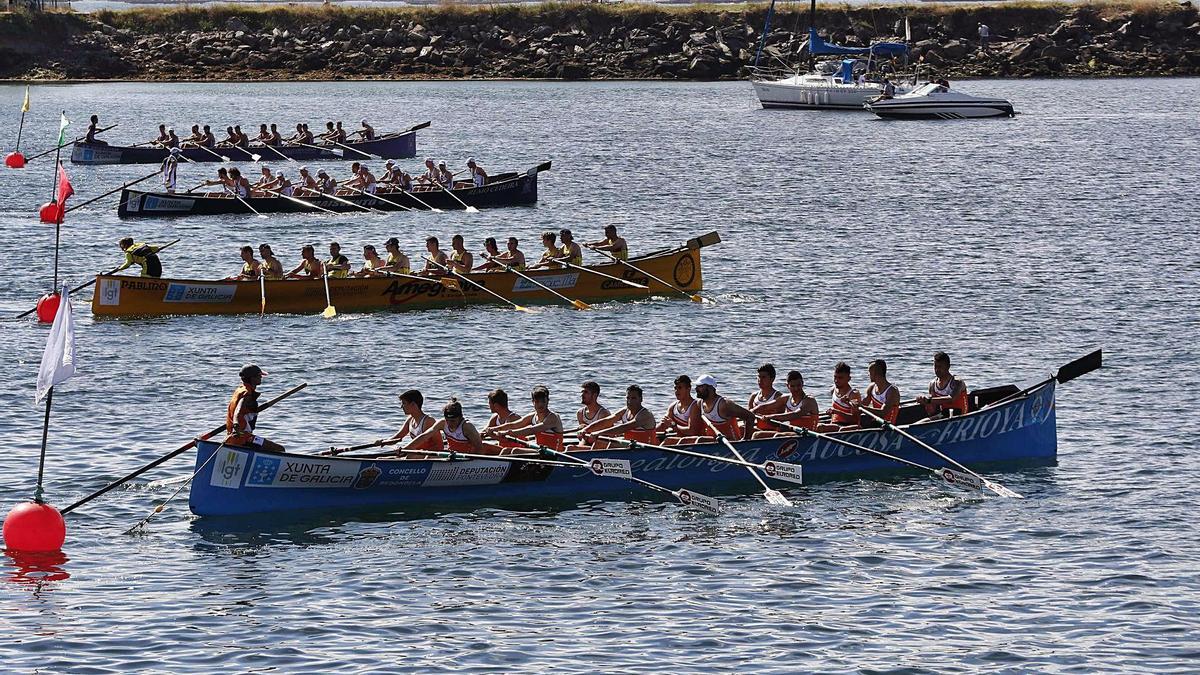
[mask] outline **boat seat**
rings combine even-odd
[[[968,396],[970,410],[975,411],[1020,391],[1018,387],[1010,384],[1001,386],[978,389],[970,392]]]

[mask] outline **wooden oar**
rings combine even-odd
[[[262,147],[270,150],[278,156],[283,159],[290,162],[294,162],[298,161],[294,159],[277,150],[272,146],[264,143]]]
[[[349,150],[363,156],[365,158],[377,160],[384,160],[381,156],[376,155],[362,151],[341,143],[329,139],[330,143],[346,150]]]
[[[72,295],[78,291],[88,287],[96,283],[96,277],[92,277],[89,281],[83,283],[69,290],[67,294]],[[36,311],[36,306],[12,318],[19,319],[29,315]],[[160,252],[180,241],[180,239],[176,239],[162,246],[157,250]],[[121,268],[119,267],[97,276],[105,276],[114,274]]]
[[[695,302],[702,302],[706,299],[697,294],[694,294],[667,282],[660,278],[632,264],[613,255],[606,251],[601,250],[588,246],[589,249],[607,257],[616,262],[644,274],[651,279],[665,286],[682,294]]]
[[[454,193],[452,189],[447,188],[439,182],[434,183],[461,205],[462,205],[467,212],[476,212],[480,211],[475,207],[467,204]]]
[[[1102,367],[1102,350],[1098,349],[1063,366],[1053,375],[1049,378],[983,407],[992,407],[1026,395],[1030,392],[1054,381],[1061,384],[1091,372]]]
[[[335,156],[340,158],[344,156],[344,152],[337,148],[333,148],[326,146],[324,147],[300,142],[296,142],[295,145],[298,146],[310,148],[333,153]]]
[[[573,300],[553,289],[539,282],[501,261],[496,260],[495,258],[484,254],[483,257],[487,260],[497,264],[507,271],[512,273],[547,291],[571,305],[577,309],[582,310],[590,309],[590,305],[579,300]]]
[[[118,187],[108,191],[96,197],[66,209],[63,213],[69,213],[83,207],[91,204],[112,194],[149,179],[160,174],[157,170],[141,178],[125,183]]]
[[[64,515],[84,504],[97,498],[123,484],[179,455],[196,445],[197,440],[205,440],[227,429],[223,423],[211,431],[166,454],[161,457],[94,492],[61,510]],[[280,401],[305,388],[308,383],[301,383],[258,407],[260,413]]]
[[[770,504],[784,506],[793,506],[792,502],[781,493],[771,488],[753,468],[746,467],[748,471],[764,489],[764,497]],[[745,459],[731,442],[717,429],[712,421],[701,411],[701,419],[715,435],[718,441],[724,445],[738,460],[745,463]]]
[[[519,311],[526,312],[530,312],[531,310],[496,292],[479,283],[474,281],[442,264],[438,263],[426,256],[422,256],[423,259],[449,272],[453,275],[461,280],[510,305]]]
[[[860,411],[879,422],[885,430],[893,431],[915,444],[981,481],[984,487],[996,494],[1003,497],[1018,498],[1023,498],[1021,495],[1010,489],[987,479],[940,451],[899,427],[884,419],[870,408],[860,405]]]
[[[584,266],[576,265],[572,263],[564,261],[558,261],[558,263],[566,267],[582,271],[612,280],[619,282],[632,287],[648,290],[648,286],[614,276]]]
[[[336,310],[332,304],[330,290],[328,280],[328,272],[326,269],[322,276],[324,283],[324,288],[327,300],[327,306],[321,315],[328,320],[336,317]]]
[[[543,455],[560,457],[577,465],[589,468],[595,475],[621,477],[659,492],[672,495],[682,504],[715,515],[720,515],[720,502],[716,499],[687,489],[673,490],[634,476],[630,464],[627,460],[617,460],[596,458],[593,462],[556,450],[522,438],[505,434],[500,435],[531,448],[538,449]]]
[[[260,308],[260,320],[265,316],[266,301],[265,286],[265,274],[260,266],[259,274],[260,286],[261,305]]]
[[[220,159],[225,163],[228,163],[232,160],[227,156],[221,155],[205,146],[197,144],[195,147],[203,150],[216,157]]]
[[[414,187],[414,191],[406,192],[407,195],[430,211],[439,213],[444,211],[443,210],[432,206],[423,200],[416,196]]]
[[[670,446],[653,444],[617,437],[598,435],[596,437],[609,442],[627,445],[631,451],[640,448],[647,448],[712,461],[762,470],[769,477],[788,482],[802,484],[802,465],[773,461],[756,464],[741,460],[727,458],[683,449],[677,446]]]
[[[284,194],[280,191],[265,189],[264,192],[286,199],[305,206],[309,208],[332,214],[337,214],[337,212],[317,205],[301,199]]]
[[[377,200],[404,210],[410,211],[414,210],[410,207],[408,207],[381,197],[377,194],[373,193],[369,193],[363,190],[347,185],[342,185],[347,189],[351,190],[359,194],[376,199]]]

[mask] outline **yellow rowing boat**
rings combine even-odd
[[[562,299],[537,285],[543,285],[574,300],[593,302],[636,299],[651,296],[682,296],[680,289],[690,294],[703,290],[700,249],[720,242],[719,234],[715,232],[689,240],[685,245],[629,259],[630,266],[616,263],[586,266],[606,276],[578,269],[543,269],[523,273],[539,284],[509,272],[470,273],[464,277],[520,305],[561,303]],[[94,317],[150,317],[176,315],[246,314],[261,312],[263,289],[258,281],[204,280],[138,277],[97,274],[92,303]],[[468,282],[446,284],[439,278],[421,279],[394,276],[329,279],[330,296],[339,313],[387,310],[396,311],[461,306],[465,304],[500,304],[500,300]],[[266,311],[270,313],[316,314],[328,306],[322,278],[307,280],[265,281]],[[641,289],[607,277],[614,277],[649,287]]]

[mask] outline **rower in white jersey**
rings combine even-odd
[[[804,391],[804,382],[802,374],[795,369],[787,373],[787,387],[790,395],[780,397],[755,409],[761,423],[772,420],[807,429],[815,429],[820,412],[818,402]],[[794,435],[795,432],[768,423],[759,425],[760,430],[754,432],[753,438],[768,438],[785,435]],[[771,426],[773,430],[761,430],[762,426]]]
[[[643,391],[638,385],[631,385],[627,387],[626,404],[622,410],[593,422],[579,432],[581,441],[589,444],[595,449],[610,447],[608,442],[597,437],[601,435],[612,437],[622,437],[626,439],[646,443],[657,443],[654,415],[643,404]]]
[[[705,417],[705,438],[693,440],[696,442],[709,442],[713,439],[712,430],[708,428],[708,423],[715,427],[716,431],[730,440],[742,440],[751,436],[756,419],[755,414],[717,394],[717,381],[712,375],[704,375],[697,380],[695,387],[696,396],[701,402],[699,412]],[[738,420],[742,423],[739,427]]]
[[[509,408],[509,399],[505,390],[498,388],[489,393],[487,399],[488,405],[491,415],[486,426],[480,433],[484,436],[489,436],[495,427],[520,420],[521,416]],[[511,439],[502,437],[498,441],[501,448],[525,448],[525,446]]]
[[[578,425],[576,431],[580,430],[602,418],[608,417],[611,413],[599,402],[600,388],[598,383],[592,380],[582,382],[580,390],[580,400],[581,406],[576,413]]]
[[[747,409],[759,415],[759,408],[764,405],[772,403],[784,395],[775,388],[774,384],[777,374],[773,363],[766,363],[757,368],[757,378],[758,390],[749,395]],[[760,420],[756,428],[760,430],[773,430]]]
[[[484,169],[476,163],[473,158],[469,158],[466,163],[469,170],[473,187],[483,187],[487,181],[488,175]]]
[[[423,396],[419,390],[411,389],[400,394],[401,408],[406,415],[406,419],[403,425],[390,440],[403,439],[403,447],[397,449],[397,455],[403,456],[405,452],[414,450],[443,451],[443,446],[440,437],[423,438],[423,445],[414,445],[414,441],[420,437],[435,424],[434,419],[422,412]]]
[[[656,431],[667,435],[661,444],[672,445],[680,443],[685,438],[702,436],[708,431],[700,419],[699,402],[691,396],[692,382],[689,376],[681,375],[674,380],[674,393],[676,400],[668,408],[666,413],[657,426]]]
[[[549,389],[543,386],[535,386],[531,393],[531,402],[534,410],[516,421],[496,426],[491,429],[490,437],[499,439],[505,436],[513,436],[523,438],[533,435],[538,445],[561,451],[564,445],[563,436],[563,427],[560,416],[549,408]]]
[[[935,376],[929,383],[927,395],[917,396],[916,401],[924,406],[928,419],[940,419],[953,415],[961,415],[969,412],[967,384],[950,372],[950,358],[946,352],[940,351],[934,355],[933,363]]]
[[[501,450],[498,446],[485,445],[478,431],[470,421],[465,420],[461,405],[455,397],[443,407],[443,419],[438,421],[412,441],[410,446],[424,447],[437,443],[442,444],[451,452],[462,452],[478,454],[500,454]]]
[[[870,409],[885,420],[891,423],[895,423],[898,417],[900,405],[900,391],[896,386],[888,381],[886,377],[887,367],[884,359],[877,359],[868,365],[868,375],[871,382],[863,396],[863,406]]]

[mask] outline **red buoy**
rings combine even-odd
[[[58,293],[52,293],[41,296],[36,305],[36,312],[39,322],[44,323],[53,323],[58,311],[61,298]]]
[[[26,502],[15,506],[5,518],[2,529],[5,548],[12,551],[31,552],[44,552],[59,551],[65,541],[66,531],[64,519],[57,509],[45,503]]]
[[[19,169],[24,167],[26,163],[25,157],[19,152],[11,152],[5,158],[5,165],[10,168]]]
[[[42,223],[46,223],[53,224],[59,222],[63,216],[63,212],[61,206],[56,202],[52,201],[42,205],[39,210],[39,216]]]

